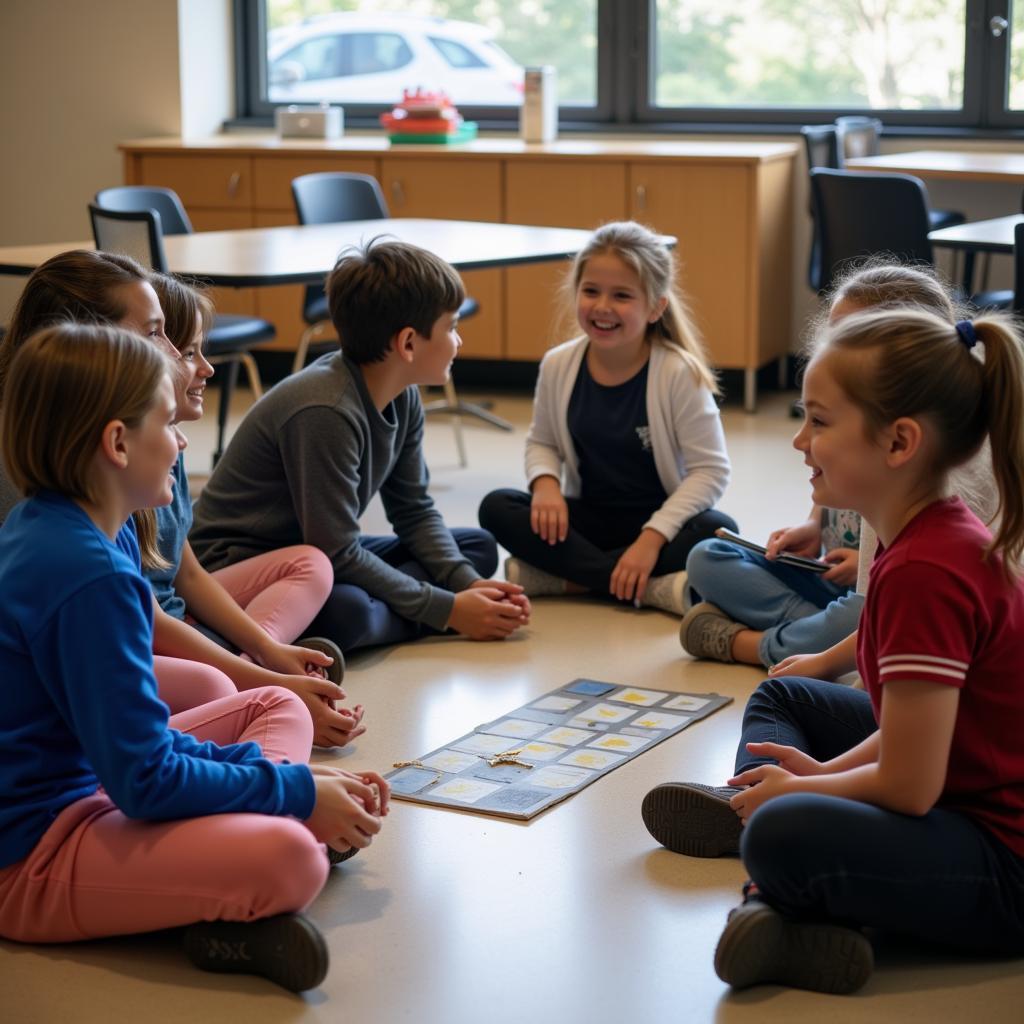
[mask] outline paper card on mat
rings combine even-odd
[[[530,785],[551,789],[571,789],[593,778],[593,771],[566,765],[557,764],[553,765],[547,765],[537,770],[528,780]]]
[[[602,702],[595,705],[583,712],[571,721],[570,725],[577,725],[590,722],[607,725],[624,721],[630,718],[637,713],[635,708],[618,707]]]
[[[583,700],[557,696],[550,696],[541,699],[530,704],[529,707],[533,709],[547,711],[563,712],[568,711],[582,703]]]
[[[648,729],[657,729],[662,730],[671,729],[689,722],[693,720],[683,716],[667,714],[660,712],[648,712],[638,716],[630,722],[630,726]]]
[[[666,693],[635,688],[624,688],[607,696],[608,700],[628,703],[636,706],[651,707],[665,699]]]
[[[413,794],[419,792],[438,778],[437,772],[411,767],[390,776],[389,781],[393,794]]]
[[[445,749],[423,759],[421,763],[427,767],[446,773],[456,774],[479,763],[480,759],[478,756],[454,750]]]
[[[491,756],[518,748],[519,744],[515,740],[505,737],[481,733],[474,733],[448,745],[456,750],[465,751],[482,755]]]
[[[571,752],[559,760],[559,764],[570,765],[597,770],[601,770],[625,760],[625,755],[586,749]]]
[[[543,723],[514,718],[506,718],[486,727],[487,733],[516,738],[533,738],[545,730],[548,726]]]
[[[443,798],[466,803],[474,803],[502,788],[502,784],[486,782],[472,778],[460,777],[442,783],[431,790],[431,797]]]
[[[615,684],[609,684],[587,679],[579,679],[563,688],[566,692],[578,693],[590,696],[599,696],[607,693],[616,688]]]
[[[608,733],[590,742],[587,746],[600,749],[629,753],[635,752],[650,742],[651,736],[639,737],[613,733]]]
[[[710,703],[710,699],[684,695],[678,695],[662,705],[662,709],[669,709],[694,712],[700,710]]]
[[[520,749],[519,759],[527,762],[546,761],[554,760],[567,751],[564,747],[535,740],[523,745]]]
[[[593,732],[582,729],[577,729],[564,726],[559,726],[538,737],[541,741],[569,746],[575,746],[593,737]]]
[[[499,791],[481,801],[481,809],[490,809],[501,811],[525,813],[543,801],[551,800],[551,792],[539,789],[533,789],[526,786],[519,785],[515,786],[505,786]]]

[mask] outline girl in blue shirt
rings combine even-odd
[[[153,345],[126,331],[95,325],[65,324],[45,329],[24,343],[6,366],[1,428],[3,458],[15,487],[28,497],[13,510],[0,533],[0,677],[5,681],[0,724],[0,936],[23,942],[62,942],[186,925],[187,952],[201,968],[261,974],[295,991],[319,985],[327,969],[326,947],[314,926],[298,912],[318,894],[329,866],[321,842],[337,850],[368,847],[387,811],[389,787],[380,776],[306,764],[314,731],[303,702],[291,692],[274,686],[249,690],[172,717],[157,694],[152,668],[152,597],[143,576],[132,511],[168,504],[179,447],[174,394],[168,362]]]

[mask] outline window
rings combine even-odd
[[[839,114],[871,114],[892,125],[1024,128],[1024,0],[744,0],[730,5],[719,0],[278,0],[235,0],[238,19],[239,112],[242,117],[269,117],[276,103],[325,100],[346,104],[349,123],[369,122],[399,98],[403,87],[443,88],[467,116],[495,126],[517,123],[524,67],[546,63],[556,68],[562,122],[648,127],[684,123],[779,125],[830,121]]]

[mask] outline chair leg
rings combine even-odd
[[[217,420],[218,424],[216,447],[213,454],[212,465],[216,466],[224,450],[224,440],[232,397],[236,386],[240,361],[233,359],[226,363],[224,375],[221,381],[221,394]]]
[[[445,399],[433,401],[424,404],[423,409],[425,415],[436,413],[449,413],[455,415],[467,415],[476,417],[500,429],[511,432],[515,429],[512,423],[490,412],[481,405],[458,399],[453,382],[449,379],[445,386]]]
[[[460,467],[465,468],[468,464],[463,432],[461,415],[456,411],[452,418],[452,423]],[[453,382],[449,376],[444,385],[444,389],[446,400],[453,409],[458,409],[458,401]]]
[[[298,372],[305,367],[309,347],[322,331],[329,329],[333,332],[333,324],[327,320],[316,322],[305,329],[300,337],[293,361],[292,373]]]
[[[239,353],[239,361],[245,367],[250,388],[253,393],[254,399],[259,399],[263,394],[263,390],[258,366],[253,356],[248,352]]]

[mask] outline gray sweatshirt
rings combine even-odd
[[[418,390],[411,386],[380,412],[375,408],[359,368],[336,351],[280,383],[255,404],[242,423],[197,501],[190,541],[201,563],[210,571],[262,553],[298,543],[312,544],[325,552],[334,565],[336,581],[356,585],[407,618],[443,630],[451,613],[454,594],[481,578],[459,550],[428,493],[429,476],[422,453],[423,413]],[[359,519],[378,490],[395,533],[440,587],[419,581],[388,565],[361,545]]]

